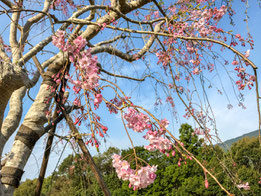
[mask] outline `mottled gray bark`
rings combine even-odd
[[[27,75],[21,67],[15,66],[9,62],[0,61],[0,93],[1,97],[0,102],[0,125],[2,124],[4,112],[8,102],[13,92],[14,91],[19,88],[25,85],[29,85],[29,80],[27,77]]]
[[[23,122],[19,129],[10,153],[6,158],[6,162],[2,170],[2,177],[3,189],[6,196],[12,195],[16,187],[15,187],[12,182],[19,183],[19,176],[17,182],[16,176],[9,175],[12,169],[19,171],[22,171],[31,153],[35,143],[44,133],[44,125],[47,121],[46,115],[46,111],[48,111],[52,98],[54,94],[51,90],[51,85],[55,85],[52,80],[52,75],[56,74],[61,68],[64,62],[64,58],[61,58],[55,61],[57,62],[49,66],[45,74],[44,79],[40,87],[39,91],[35,100],[25,117]]]
[[[5,145],[5,144],[9,138],[14,132],[17,128],[20,122],[22,114],[23,109],[22,104],[22,100],[25,95],[26,89],[26,87],[24,86],[14,91],[11,96],[9,103],[9,111],[7,117],[5,118],[1,128],[0,145],[0,157],[2,156],[2,152]]]

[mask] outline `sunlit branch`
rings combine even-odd
[[[121,34],[118,36],[117,36],[110,40],[102,41],[98,43],[93,46],[94,47],[100,46],[112,43],[120,39],[125,39],[126,37],[127,36],[123,33]]]
[[[166,19],[162,18],[159,18],[154,20],[148,21],[140,21],[134,20],[130,18],[129,18],[123,13],[118,9],[111,7],[100,5],[95,5],[93,6],[87,6],[81,9],[78,14],[74,14],[71,19],[73,19],[77,18],[79,13],[83,13],[94,9],[109,10],[110,10],[118,14],[119,16],[120,17],[129,22],[136,24],[152,24]],[[56,19],[58,20],[54,22],[61,23],[62,23],[70,21],[70,20],[63,21]],[[91,21],[88,19],[83,19],[83,21]]]
[[[257,69],[256,65],[253,62],[240,52],[234,48],[227,44],[221,41],[215,40],[210,38],[194,37],[176,36],[175,37],[176,39],[189,40],[201,41],[205,41],[215,43],[224,46],[224,47],[229,49],[233,52],[241,57],[244,61],[248,63],[255,69]],[[173,34],[154,32],[150,31],[146,31],[136,30],[124,28],[116,27],[108,25],[105,27],[110,29],[117,30],[125,32],[135,33],[142,34],[155,35],[169,37],[173,37]],[[84,22],[78,19],[74,19],[70,21],[73,23],[80,24],[93,24],[99,26],[98,23],[92,22]]]
[[[23,47],[25,41],[29,35],[30,29],[32,25],[36,23],[44,17],[46,15],[43,13],[48,13],[50,6],[51,1],[49,0],[45,0],[43,10],[42,8],[42,13],[40,13],[36,15],[31,18],[29,18],[24,26],[21,34],[22,34],[20,43]]]
[[[115,20],[118,20],[121,16],[115,12],[113,12],[113,11],[109,13],[97,20],[98,28],[97,25],[88,25],[86,29],[81,35],[84,38],[88,40],[90,40],[100,32],[101,28],[99,25],[105,24],[107,25],[111,23]],[[122,13],[126,15],[128,13],[132,12],[132,11],[141,7],[144,5],[149,3],[151,1],[145,0],[136,0],[138,1],[133,1],[129,3],[128,9],[125,10],[125,9],[120,10]]]
[[[9,40],[12,52],[13,57],[13,61],[17,62],[16,61],[21,57],[21,49],[18,44],[17,37],[17,31],[19,23],[20,16],[20,12],[17,12],[13,13],[11,18],[10,29]],[[21,6],[15,5],[11,8],[16,9],[20,9],[23,3],[23,1],[21,1]]]
[[[169,18],[168,17],[161,7],[158,3],[157,0],[152,0],[153,2],[157,7],[161,13],[165,18]]]
[[[3,3],[10,8],[12,8],[14,5],[11,1],[7,0],[1,0],[2,4]]]
[[[116,49],[111,46],[98,46],[91,49],[91,53],[94,54],[96,54],[102,52],[106,52],[110,54],[114,55],[123,59],[130,62],[140,59],[149,49],[152,45],[155,40],[155,37],[157,36],[151,36],[150,38],[141,50],[137,53],[133,55],[130,55],[126,53],[121,52],[120,50]],[[163,22],[156,24],[154,32],[159,32],[160,30],[160,28],[163,23]]]
[[[147,77],[153,77],[149,75],[147,75],[140,79],[139,78],[135,78],[127,76],[115,74],[109,72],[101,68],[100,67],[100,71],[106,73],[108,75],[116,77],[121,78],[132,80],[142,82],[143,80],[144,82]]]

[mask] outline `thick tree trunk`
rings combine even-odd
[[[1,96],[0,101],[0,126],[1,128],[4,116],[4,112],[9,100],[11,96],[12,92],[11,92],[6,88],[0,88],[0,92]],[[0,138],[1,139],[2,137],[2,132]],[[2,144],[1,142],[0,146]]]
[[[22,100],[24,96],[26,91],[26,87],[23,86],[12,93],[9,103],[9,111],[7,117],[5,118],[1,128],[0,145],[0,157],[2,156],[2,152],[5,145],[7,141],[17,128],[20,122],[22,114],[23,109],[22,104]],[[0,101],[1,103],[1,99]]]
[[[29,80],[26,73],[24,71],[21,67],[17,66],[14,65],[9,62],[5,62],[0,59],[0,96],[1,94],[0,103],[0,125],[2,125],[3,119],[3,115],[7,104],[13,92],[14,91],[19,88],[25,85],[25,86],[29,86],[30,81]]]
[[[36,98],[34,102],[25,117],[23,123],[20,127],[17,134],[11,151],[6,158],[6,162],[1,171],[2,176],[1,181],[3,186],[2,186],[5,196],[9,196],[13,195],[15,188],[18,187],[23,171],[25,165],[28,159],[37,140],[45,133],[44,128],[44,124],[47,122],[46,113],[48,110],[54,93],[52,90],[52,86],[56,86],[52,78],[53,75],[58,73],[62,66],[64,62],[64,58],[59,58],[54,64],[50,65],[45,73],[44,78]]]

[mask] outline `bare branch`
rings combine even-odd
[[[122,38],[123,39],[127,38],[125,37],[127,36],[123,33],[121,34],[118,36],[117,36],[110,40],[102,41],[96,44],[94,44],[96,45],[92,47],[95,47],[100,46],[112,43]]]
[[[43,13],[38,13],[38,14],[29,19],[28,20],[24,26],[24,27],[21,34],[22,34],[20,42],[21,45],[23,46],[29,34],[31,26],[35,23],[36,23],[44,17],[45,16],[44,12],[45,13],[47,14],[49,10],[51,1],[49,0],[45,0],[44,5],[42,12]]]
[[[93,23],[84,18],[84,22],[80,22],[77,24],[92,24],[94,25],[89,25],[86,29],[81,35],[82,37],[87,39],[88,40],[89,40],[95,36],[99,32],[100,26],[99,28],[98,24],[103,24],[104,22],[111,23],[113,19],[117,20],[120,16],[118,15],[108,14],[106,15],[100,19],[99,19],[97,23]],[[44,48],[44,47],[52,41],[52,36],[50,36],[38,44],[33,48],[18,61],[18,65],[22,66],[23,65],[31,58]],[[96,8],[94,9],[101,7],[99,6],[85,6],[87,7],[81,9],[73,14],[71,18],[64,22],[67,22],[59,29],[62,30],[69,26],[76,19],[73,20],[71,19],[77,17],[90,10]],[[139,1],[137,2],[139,3],[134,3],[134,5],[132,5],[130,10],[126,11],[127,12],[122,14],[125,14],[146,4],[150,2],[149,1],[143,0]],[[48,66],[54,60],[61,57],[62,55],[63,54],[59,53],[47,61],[42,64]],[[106,6],[101,6],[105,9]]]
[[[233,52],[242,58],[245,62],[249,63],[252,67],[252,68],[257,69],[257,67],[253,62],[240,52],[234,48],[227,44],[221,41],[212,39],[213,38],[197,37],[191,37],[179,36],[174,37],[177,39],[188,40],[203,41],[215,43],[225,47],[226,48],[230,49]],[[115,30],[119,30],[125,32],[135,33],[142,34],[155,35],[169,37],[173,37],[173,34],[165,33],[161,33],[149,31],[145,31],[129,29],[125,28],[116,27],[108,25],[107,24],[106,28],[114,29]],[[82,21],[79,21],[78,19],[74,19],[77,21],[76,23],[82,24]],[[91,24],[98,25],[98,23],[90,22],[87,23]]]
[[[102,52],[106,52],[110,54],[115,55],[127,61],[131,62],[136,60],[142,57],[149,49],[152,45],[154,41],[156,36],[152,35],[150,38],[141,50],[137,53],[133,55],[130,55],[126,53],[121,52],[121,51],[114,48],[110,46],[98,46],[91,49],[91,53],[94,54],[96,54]],[[156,24],[154,32],[159,32],[161,25],[165,22],[163,22]]]
[[[139,78],[135,78],[127,76],[117,74],[111,73],[101,68],[100,67],[100,72],[103,72],[107,74],[108,75],[116,77],[121,78],[132,80],[140,82],[145,81],[145,79],[148,77],[152,77],[149,75],[147,75],[140,79]]]
[[[107,186],[106,185],[102,176],[91,155],[86,146],[81,136],[80,135],[78,130],[74,124],[69,114],[67,114],[63,107],[60,107],[60,108],[62,112],[65,117],[66,121],[68,124],[73,134],[76,134],[75,139],[80,147],[88,164],[90,165],[91,169],[94,174],[96,179],[101,187],[102,190],[105,196],[110,196],[111,194]]]
[[[52,41],[52,36],[50,36],[48,37],[39,43],[35,46],[20,59],[19,60],[18,62],[17,62],[19,66],[22,66],[23,65],[34,56],[39,52],[48,44]]]
[[[1,0],[2,4],[3,3],[10,8],[11,8],[15,5],[13,3],[8,0]]]
[[[97,5],[93,6],[87,6],[81,9],[80,12],[81,13],[83,13],[87,11],[95,9],[110,10],[113,12],[117,13],[119,16],[120,17],[124,19],[129,22],[136,24],[152,24],[166,19],[164,18],[159,18],[154,20],[148,21],[137,21],[127,17],[126,15],[117,9],[112,7],[104,6],[100,5]],[[79,13],[77,14],[75,13],[71,18],[66,21],[61,21],[57,20],[54,22],[60,23],[69,22],[77,18]],[[86,19],[82,19],[82,21],[90,21],[87,17]]]
[[[98,34],[101,28],[102,27],[100,27],[96,25],[88,25],[86,29],[81,35],[84,38],[88,40],[91,40],[94,36]],[[128,9],[126,8],[120,11],[122,12],[122,13],[126,15],[128,13],[134,10],[139,8],[144,5],[149,3],[151,1],[145,0],[136,0],[138,1],[133,1],[129,3]],[[104,23],[109,24],[114,20],[116,20],[120,18],[122,16],[118,13],[114,12],[110,12],[110,13],[104,16],[97,20],[97,23],[100,24],[100,25]]]
[[[36,56],[33,56],[32,58],[36,66],[42,77],[43,77],[44,71],[43,67],[41,65]]]
[[[20,12],[18,11],[19,12],[14,12],[12,15],[10,26],[10,29],[9,40],[12,52],[13,59],[13,63],[14,62],[18,61],[21,56],[21,49],[18,44],[17,37],[18,22],[20,17]],[[20,6],[16,5],[14,5],[13,8],[19,10],[20,8]],[[23,2],[22,0],[21,3]]]

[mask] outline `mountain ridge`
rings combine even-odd
[[[218,144],[221,148],[226,149],[230,148],[232,144],[243,138],[248,137],[252,138],[253,137],[258,137],[259,133],[259,130],[255,130],[255,131],[250,132],[234,138],[230,139]]]

